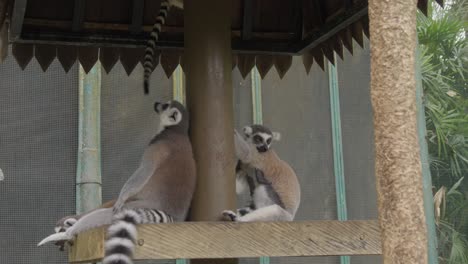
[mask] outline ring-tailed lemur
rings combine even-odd
[[[143,223],[161,223],[185,220],[195,188],[196,176],[195,163],[190,142],[188,136],[189,121],[187,112],[183,105],[176,101],[171,101],[163,104],[155,102],[155,110],[160,116],[160,124],[156,135],[151,141],[144,153],[139,167],[127,181],[123,187],[118,198],[115,202],[111,201],[108,206],[113,203],[112,208],[101,208],[78,217],[78,221],[70,226],[65,231],[51,235],[39,243],[39,246],[48,242],[67,241],[72,240],[74,235],[94,227],[110,224],[107,239],[105,243],[106,248],[103,263],[131,263],[136,235],[136,229],[135,225]],[[67,219],[62,222],[66,223]]]
[[[149,93],[149,81],[151,74],[154,69],[154,57],[156,50],[156,44],[159,38],[161,31],[161,27],[165,24],[167,17],[169,11],[171,7],[175,7],[183,9],[183,0],[162,0],[160,5],[160,9],[158,15],[157,15],[155,24],[153,26],[151,34],[146,46],[145,52],[144,63],[144,93],[147,94]]]
[[[275,132],[271,132],[267,127],[260,125],[244,126],[244,138],[235,130],[235,148],[237,157],[239,161],[236,171],[236,188],[238,193],[246,189],[248,184],[252,198],[252,202],[250,206],[238,209],[237,213],[227,210],[223,211],[223,216],[233,221],[247,222],[254,221],[292,221],[294,218],[300,203],[300,186],[296,175],[292,168],[284,161],[279,158],[275,151],[271,149],[272,140],[279,140],[280,134]]]

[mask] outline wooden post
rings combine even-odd
[[[416,0],[408,1],[395,1],[369,0],[369,6],[371,53],[371,97],[374,114],[374,120],[377,188],[378,196],[379,219],[382,233],[382,250],[384,263],[427,263],[427,239],[423,200],[421,165],[419,150],[416,111],[415,53],[416,44]]]
[[[222,210],[236,208],[235,183],[235,163],[233,143],[234,128],[233,123],[233,96],[231,76],[232,63],[231,65],[230,11],[231,5],[230,1],[205,0],[187,1],[184,4],[184,38],[185,48],[184,52],[186,68],[187,103],[190,113],[191,122],[190,133],[197,165],[197,189],[192,203],[190,219],[194,221],[211,221],[219,219]]]

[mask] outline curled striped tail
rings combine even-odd
[[[161,30],[162,25],[164,25],[166,21],[167,15],[170,8],[170,2],[167,0],[162,0],[161,3],[159,12],[156,18],[156,21],[154,25],[147,44],[145,52],[144,62],[143,67],[144,65],[144,93],[147,94],[149,93],[149,81],[151,74],[155,67],[154,62],[154,57],[156,50],[156,42],[158,41]]]
[[[173,222],[173,218],[162,211],[153,209],[126,209],[115,215],[113,223],[109,227],[107,231],[107,238],[105,242],[105,256],[102,262],[104,264],[132,264],[133,255],[137,239],[137,230],[136,226],[139,224],[156,223],[166,223]]]

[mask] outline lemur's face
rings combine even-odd
[[[273,140],[279,140],[279,133],[275,132],[272,132],[267,128],[263,126],[259,125],[251,125],[253,126],[248,126],[244,127],[243,132],[245,137],[248,142],[254,145],[259,153],[263,153],[269,150],[271,146]]]
[[[154,105],[154,109],[160,116],[160,125],[163,127],[168,127],[177,125],[181,122],[182,118],[182,114],[180,110],[177,108],[179,108],[175,101],[169,101],[165,103],[161,103],[157,102]]]

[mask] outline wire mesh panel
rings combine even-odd
[[[262,83],[263,120],[265,125],[282,134],[281,141],[273,143],[273,147],[281,158],[289,163],[299,178],[301,189],[301,203],[295,220],[331,220],[336,219],[336,204],[334,178],[333,172],[332,145],[328,82],[326,73],[314,64],[309,75],[306,74],[300,57],[295,57],[291,68],[282,80],[274,69],[270,71]],[[306,258],[271,258],[271,263],[339,263],[338,257],[308,257]]]
[[[354,220],[377,219],[378,215],[377,208],[377,200],[374,171],[374,142],[372,109],[370,99],[370,58],[368,41],[366,38],[365,45],[365,49],[355,48],[352,56],[347,50],[345,50],[344,61],[339,58],[337,63],[340,94],[341,116],[343,146],[344,168],[346,183],[346,189],[348,213],[348,219]],[[351,258],[351,264],[374,264],[382,262],[380,256],[355,256]],[[356,42],[354,46],[357,47]]]
[[[157,67],[151,77],[150,95],[144,95],[142,87],[143,68],[139,64],[131,75],[127,76],[122,65],[119,62],[109,74],[103,73],[102,78],[101,109],[101,142],[103,194],[103,200],[108,201],[116,198],[125,182],[137,168],[144,151],[150,140],[154,137],[159,119],[154,109],[155,101],[165,102],[172,99],[173,94],[172,87],[172,81],[165,76],[161,67]],[[174,259],[166,261],[139,261],[136,263],[175,263]]]
[[[0,182],[0,264],[25,264],[30,263],[41,264],[67,263],[67,255],[53,246],[49,245],[39,248],[35,246],[38,242],[53,231],[56,220],[66,215],[75,214],[75,179],[78,132],[78,71],[76,65],[66,74],[56,59],[44,74],[35,58],[23,72],[11,55],[0,67],[0,167],[4,174],[4,180]]]

